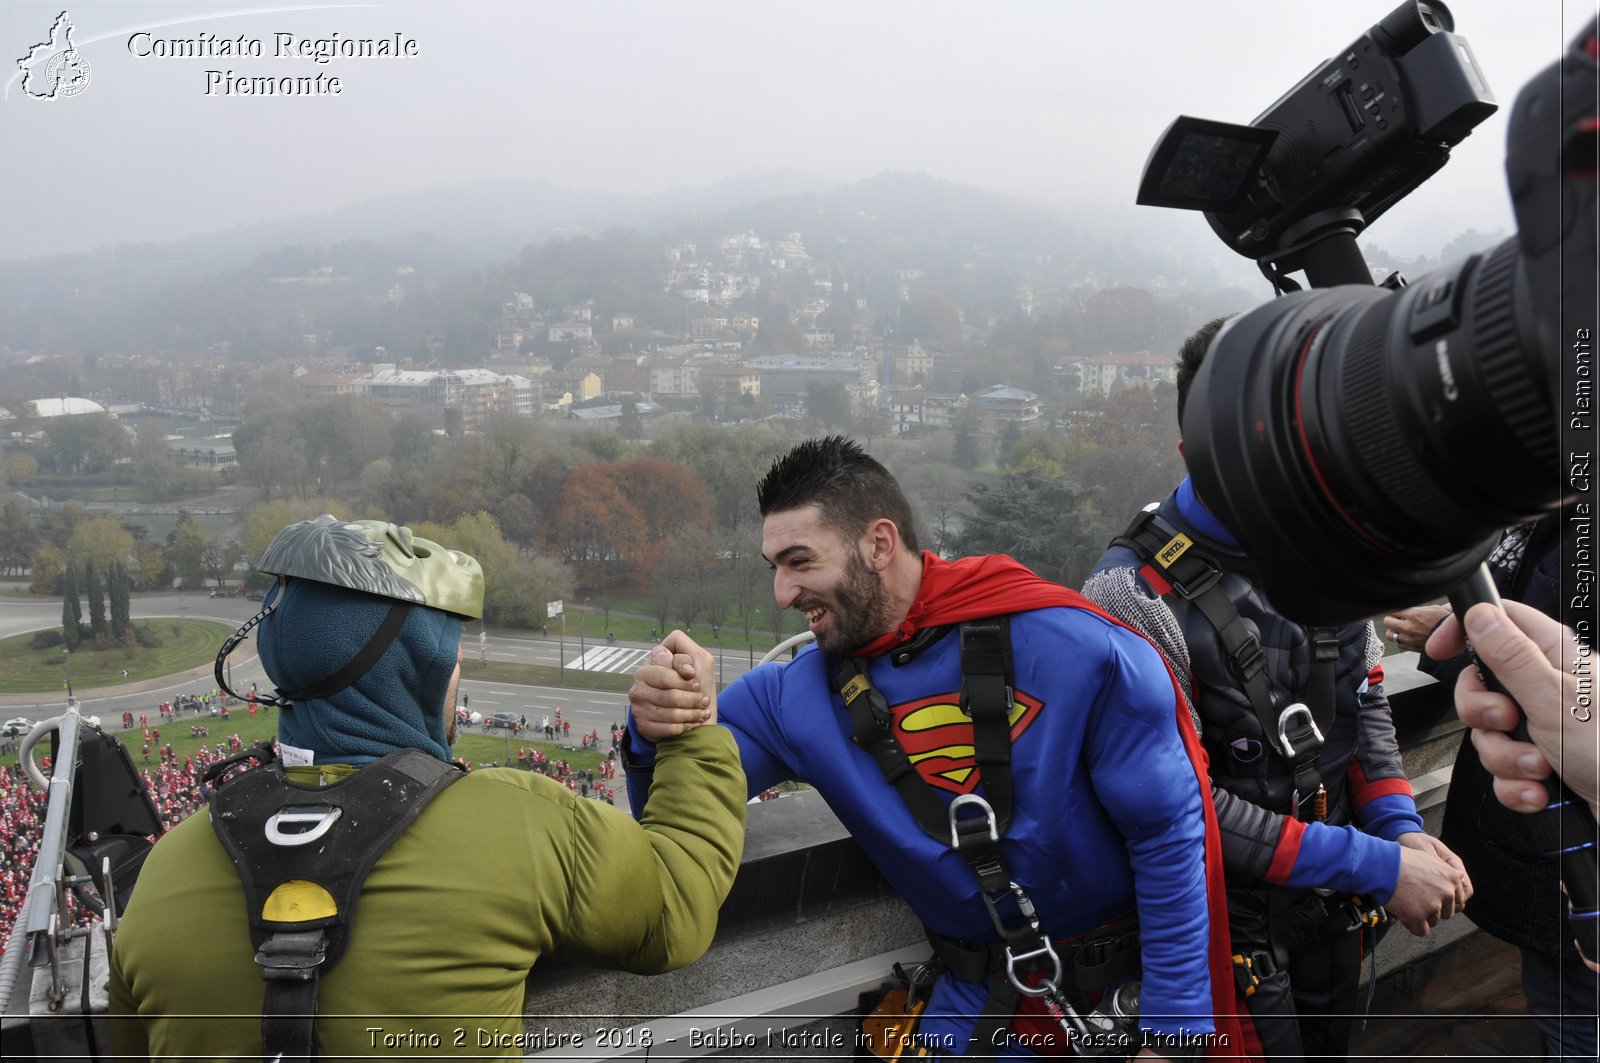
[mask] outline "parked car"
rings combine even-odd
[[[7,720],[3,726],[3,733],[10,737],[19,737],[26,734],[32,727],[35,721],[28,718],[19,717]]]
[[[485,729],[496,728],[503,728],[515,731],[521,728],[521,715],[511,712],[494,712],[485,719],[484,724]]]
[[[212,598],[231,598],[239,596],[240,592],[238,588],[220,588],[211,591],[209,597]]]
[[[481,724],[483,719],[482,714],[468,709],[464,707],[458,706],[456,710],[456,719],[458,727],[462,727]]]
[[[251,590],[244,595],[247,600],[258,602],[263,601],[266,592],[259,590]]]

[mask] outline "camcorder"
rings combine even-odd
[[[1590,652],[1594,611],[1594,335],[1597,307],[1596,195],[1600,130],[1597,23],[1592,21],[1562,57],[1521,89],[1508,118],[1506,172],[1518,233],[1497,247],[1409,283],[1395,274],[1378,286],[1355,241],[1364,228],[1446,164],[1450,150],[1498,107],[1469,48],[1442,2],[1407,0],[1304,79],[1247,126],[1180,116],[1148,158],[1137,202],[1199,211],[1231,249],[1255,260],[1281,297],[1229,321],[1214,340],[1192,385],[1182,425],[1188,468],[1199,496],[1241,543],[1274,605],[1307,625],[1348,622],[1447,595],[1458,610],[1496,595],[1483,562],[1505,528],[1564,508],[1563,616]],[[1593,819],[1587,810],[1536,814],[1532,828],[1547,852],[1583,849],[1563,870],[1585,954],[1600,956]],[[1303,271],[1309,291],[1288,277]]]

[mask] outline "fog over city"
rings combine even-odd
[[[1200,216],[1132,207],[1148,150],[1178,113],[1246,123],[1387,12],[1393,4],[1247,0],[1113,4],[1075,0],[869,0],[507,2],[475,0],[458,4],[389,3],[264,6],[213,3],[72,5],[67,16],[89,80],[76,95],[29,99],[18,59],[44,62],[60,6],[10,4],[0,29],[8,70],[1,107],[9,163],[0,174],[0,257],[13,259],[91,251],[126,242],[161,242],[437,188],[456,189],[465,211],[485,180],[543,182],[578,195],[654,196],[722,183],[712,195],[729,200],[820,189],[890,170],[914,172],[1016,196],[1141,234],[1168,230],[1222,254]],[[1502,109],[1456,150],[1450,165],[1369,230],[1369,239],[1398,254],[1434,254],[1458,232],[1513,229],[1502,172],[1506,118],[1519,87],[1560,52],[1595,9],[1594,0],[1454,0],[1449,6]],[[289,97],[245,95],[253,79],[299,78],[313,91]],[[350,40],[378,42],[399,55],[315,56]],[[518,218],[494,219],[516,247]]]

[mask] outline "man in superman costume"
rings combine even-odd
[[[1037,913],[1038,931],[1061,956],[1138,918],[1139,1059],[1235,1057],[1239,1046],[1217,832],[1203,758],[1187,708],[1160,656],[1149,643],[1074,592],[1045,581],[1004,555],[946,561],[918,549],[910,508],[892,475],[851,441],[833,437],[803,442],[774,464],[758,488],[765,557],[773,568],[776,604],[806,613],[816,641],[787,663],[759,666],[716,693],[712,656],[680,632],[672,632],[634,677],[626,758],[635,808],[648,789],[654,741],[715,721],[735,734],[751,796],[787,778],[812,784],[928,929],[938,953],[952,945],[991,959],[981,970],[946,970],[932,988],[911,1055],[1014,1059],[1070,1052],[1060,1024],[1037,999],[1024,994],[996,1029],[980,1020],[994,984],[1007,979],[1000,942],[1028,922],[1019,903],[1003,895],[992,918],[976,864],[926,827],[859,741],[841,690],[840,673],[852,657],[891,715],[893,735],[924,787],[945,808],[965,794],[1002,804],[996,790],[1008,790],[1009,819],[998,846],[1006,875]],[[1012,691],[1009,762],[990,771],[1001,783],[990,784],[974,759],[974,727],[959,707],[963,683],[960,622],[1008,614]]]

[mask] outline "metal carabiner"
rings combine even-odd
[[[1086,1021],[1060,994],[1059,988],[1052,980],[1042,980],[1040,996],[1046,1012],[1060,1025],[1070,1040],[1076,1035],[1079,1044],[1086,1043],[1091,1034]]]

